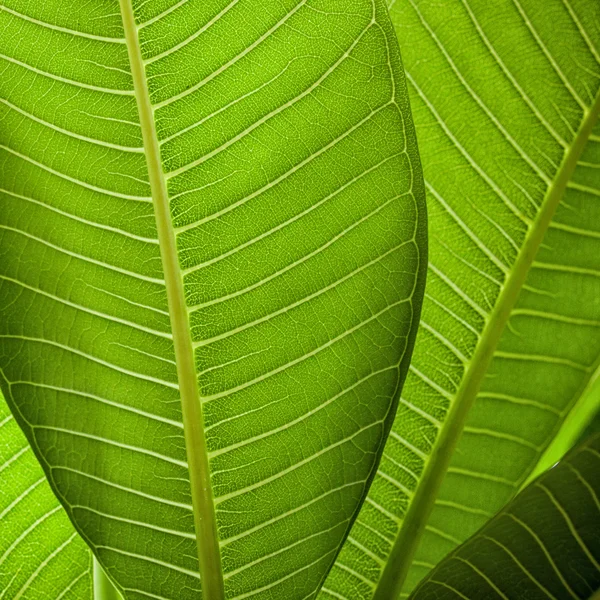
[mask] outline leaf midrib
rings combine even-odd
[[[213,496],[210,478],[208,457],[188,312],[185,300],[182,274],[178,259],[175,235],[171,217],[165,176],[160,155],[159,144],[138,33],[131,0],[120,0],[120,5],[141,127],[165,281],[175,354],[182,412],[197,544],[203,600],[224,600],[224,586]]]
[[[478,393],[482,381],[489,367],[505,327],[528,275],[531,266],[565,190],[600,114],[600,92],[591,107],[584,111],[583,119],[570,147],[566,152],[554,178],[545,195],[537,216],[529,228],[522,247],[498,297],[494,308],[486,320],[482,333],[428,460],[391,551],[373,596],[373,600],[391,600],[399,597],[414,556],[458,441],[465,425],[467,417]]]

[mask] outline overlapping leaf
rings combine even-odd
[[[5,600],[88,600],[92,598],[91,553],[73,528],[60,504],[56,499],[28,443],[11,414],[4,400],[0,394],[0,599]]]
[[[51,483],[77,527],[128,598],[197,598],[201,586],[193,518],[198,524],[202,564],[217,598],[223,572],[227,598],[308,598],[313,596],[336,554],[367,490],[408,364],[423,287],[425,225],[422,180],[395,37],[383,3],[364,0],[135,0],[55,1],[3,0],[0,10],[0,363],[7,399],[43,462]],[[207,480],[193,484],[204,504],[193,510],[187,466],[210,462],[212,494]],[[184,397],[188,446],[186,452],[180,396]],[[218,568],[218,553],[202,549],[218,543],[223,565]],[[204,431],[200,420],[196,387],[201,392]],[[206,471],[193,465],[192,472],[201,479]]]
[[[600,436],[596,435],[525,489],[485,527],[442,562],[428,575],[411,596],[415,600],[426,600],[433,598],[445,600],[525,598],[529,600],[568,598],[590,599],[600,587],[600,444]]]
[[[417,347],[390,438],[376,478],[358,520],[325,587],[323,598],[351,599],[372,597],[385,569],[386,575],[379,587],[380,599],[393,597],[405,578],[404,595],[440,560],[498,511],[517,492],[599,365],[600,354],[600,128],[596,124],[600,107],[600,3],[583,0],[523,0],[439,2],[431,0],[398,0],[391,3],[392,18],[400,40],[423,163],[430,215],[430,260],[427,289]],[[412,560],[423,527],[422,542]]]

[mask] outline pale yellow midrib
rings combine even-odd
[[[186,448],[189,470],[203,600],[224,600],[224,587],[208,458],[190,327],[188,310],[185,301],[182,275],[177,253],[175,235],[170,213],[168,193],[161,158],[154,117],[132,4],[132,0],[119,0],[137,102],[153,202],[169,307],[181,400]]]
[[[527,234],[524,243],[489,316],[470,362],[424,469],[422,477],[418,484],[373,596],[373,600],[393,600],[399,597],[410,566],[457,443],[463,430],[466,420],[494,354],[511,312],[516,303],[531,266],[564,192],[600,113],[600,92],[591,106],[584,114],[581,125],[552,182],[546,193],[538,214]]]

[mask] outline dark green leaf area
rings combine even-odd
[[[596,434],[526,488],[502,511],[490,522],[437,566],[413,593],[410,600],[448,600],[452,599],[483,600],[501,598],[505,600],[570,599],[589,599],[600,586],[600,435]]]

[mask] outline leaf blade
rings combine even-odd
[[[451,598],[474,598],[488,593],[508,598],[518,592],[529,597],[587,597],[600,586],[600,550],[597,543],[600,506],[598,504],[598,451],[600,439],[596,437],[581,444],[556,465],[533,482],[490,522],[440,564],[415,590],[411,598],[428,597],[434,590],[438,597]]]
[[[465,376],[465,372],[481,344],[481,334],[490,319],[541,202],[581,122],[589,115],[566,87],[513,2],[502,3],[497,14],[485,2],[464,2],[454,9],[423,1],[392,4],[392,15],[401,42],[417,130],[425,133],[420,139],[430,211],[431,228],[429,278],[418,343],[397,416],[377,477],[352,534],[357,543],[345,548],[322,597],[371,598],[409,510],[417,510],[414,495]],[[403,596],[446,554],[482,525],[511,498],[533,467],[592,373],[600,353],[595,332],[599,322],[596,302],[597,240],[595,193],[597,189],[597,125],[572,176],[508,321],[451,463],[409,574]],[[580,23],[585,23],[588,39],[583,39],[565,4],[556,2],[543,15],[529,2],[526,8],[573,84],[573,90],[589,107],[596,102],[598,64],[593,44],[597,44],[596,7],[576,3]],[[551,33],[559,28],[571,34],[563,38]],[[567,62],[574,55],[585,70]],[[560,265],[557,269],[544,268],[542,262]],[[578,50],[565,49],[565,38]],[[529,61],[519,59],[525,47]]]
[[[168,6],[154,1],[133,3],[137,71],[143,61],[156,132],[150,143],[160,144],[161,164],[150,168],[150,176],[164,172],[177,251],[176,279],[181,278],[192,344],[200,392],[227,598],[312,595],[337,551],[372,476],[412,349],[424,278],[425,216],[420,169],[393,32],[381,3],[343,2],[335,11],[319,2],[178,2]],[[4,104],[3,199],[0,363],[29,439],[50,464],[51,483],[77,527],[126,598],[193,598],[200,590],[186,450],[168,295],[145,154],[121,17],[110,3],[75,3],[71,11],[12,0],[1,24],[36,42],[12,48],[10,36],[2,36],[2,50],[9,58],[1,95],[21,113]],[[43,318],[25,318],[24,305]],[[65,50],[77,44],[76,58]]]
[[[535,257],[568,184],[600,113],[600,94],[576,137],[543,201],[540,211],[529,231],[516,261],[504,284],[493,311],[491,311],[487,325],[483,330],[478,344],[444,421],[444,427],[440,433],[430,457],[431,470],[425,469],[413,500],[406,514],[407,525],[402,528],[378,584],[381,596],[375,595],[375,599],[388,597],[391,592],[394,598],[401,593],[405,578],[410,567],[410,555],[415,552],[418,541],[424,532],[432,505],[428,498],[435,498],[438,494],[460,436],[467,422],[468,416],[479,392],[481,385],[495,355],[499,356],[497,348],[504,330],[512,313]]]
[[[41,599],[51,597],[72,600],[92,598],[92,579],[91,554],[83,542],[77,537],[65,513],[45,480],[42,469],[37,463],[25,438],[17,426],[3,398],[0,396],[0,517],[2,524],[2,535],[0,541],[0,597]]]

